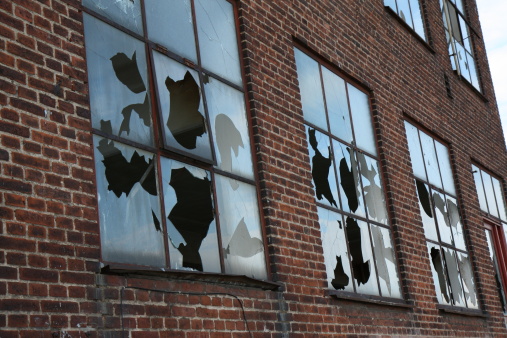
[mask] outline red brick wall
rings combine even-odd
[[[450,67],[438,0],[422,0],[432,41],[429,49],[384,8],[382,0],[304,1],[238,1],[241,41],[262,199],[261,212],[265,220],[272,280],[283,285],[278,291],[265,291],[258,287],[162,277],[107,275],[99,273],[100,244],[98,227],[82,16],[78,0],[0,0],[0,337],[114,337],[130,331],[130,337],[192,337],[213,335],[222,337],[277,336],[311,336],[347,334],[492,336],[507,334],[496,291],[471,170],[472,159],[506,180],[507,156],[482,39],[473,40],[484,92],[481,96],[455,74]],[[326,279],[293,51],[296,42],[371,92],[375,127],[380,146],[388,203],[405,298],[414,306],[406,308],[330,298],[326,293]],[[419,212],[403,122],[407,116],[450,145],[453,169],[475,274],[476,287],[486,316],[468,316],[439,312]],[[467,1],[472,27],[480,31],[475,2]],[[453,99],[447,97],[443,74],[449,76]]]

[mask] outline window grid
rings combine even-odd
[[[424,40],[426,40],[426,36],[423,21],[423,13],[421,5],[419,0],[384,0],[384,5],[392,9],[404,22]]]
[[[144,51],[146,58],[148,85],[146,90],[151,112],[150,128],[152,143],[137,140],[123,136],[121,130],[119,135],[115,135],[112,131],[94,126],[91,132],[109,142],[118,142],[120,147],[125,145],[152,153],[155,164],[157,180],[157,196],[159,200],[164,247],[165,267],[171,269],[169,234],[167,217],[170,210],[166,211],[164,197],[166,188],[162,186],[163,178],[163,166],[161,162],[165,159],[181,162],[185,168],[192,167],[205,170],[211,179],[210,183],[214,218],[217,234],[218,255],[220,271],[209,272],[235,273],[226,270],[224,259],[225,250],[230,250],[222,244],[222,233],[220,217],[220,212],[216,176],[220,175],[231,182],[236,181],[240,184],[245,184],[255,190],[254,207],[258,215],[258,208],[260,200],[256,187],[256,174],[253,170],[253,162],[251,178],[226,169],[221,169],[217,160],[215,138],[208,135],[211,130],[210,113],[204,84],[214,79],[223,85],[234,89],[244,95],[243,81],[241,71],[238,81],[241,85],[237,84],[213,71],[202,66],[199,38],[198,25],[196,18],[195,0],[189,0],[191,8],[192,23],[196,49],[196,62],[183,57],[160,44],[154,42],[149,39],[147,20],[148,13],[145,7],[149,0],[141,0],[141,10],[142,28],[125,27],[123,24],[117,23],[118,19],[111,18],[108,13],[100,13],[99,7],[95,0],[84,1],[83,10],[93,20],[97,20],[126,34],[144,44]],[[207,132],[205,136],[209,138],[211,156],[208,158],[199,156],[172,146],[166,141],[166,134],[163,130],[164,118],[162,114],[161,94],[156,82],[157,76],[157,69],[154,58],[156,52],[184,67],[195,71],[198,75],[200,99],[202,100],[202,110]],[[240,65],[238,31],[236,7],[234,1],[222,0],[221,4],[227,3],[231,5],[234,22],[235,42],[238,48],[238,60]],[[267,279],[267,261],[263,253],[264,271],[252,277],[262,279]],[[266,244],[262,240],[265,236],[264,229],[261,225],[262,219],[258,219],[259,223],[262,244],[262,253],[266,252]],[[248,139],[252,139],[251,128],[247,127],[247,141],[245,146],[251,154],[251,146]],[[123,266],[144,267],[151,264],[141,263],[119,263]],[[247,102],[243,96],[244,111],[248,115]],[[114,261],[102,260],[106,263],[118,263]],[[101,157],[96,150],[95,157]],[[102,243],[102,252],[105,250]],[[91,52],[87,49],[87,54]]]

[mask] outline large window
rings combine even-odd
[[[485,214],[485,228],[490,254],[495,272],[495,278],[499,294],[499,298],[504,312],[507,312],[507,305],[505,296],[507,293],[506,283],[507,279],[507,245],[506,241],[507,233],[507,214],[505,201],[501,183],[498,179],[489,174],[485,171],[472,164],[472,170],[476,186],[480,207]]]
[[[408,26],[409,26],[422,38],[426,41],[426,37],[423,22],[423,16],[419,0],[384,0],[384,5],[392,9]]]
[[[103,262],[169,269],[199,271],[245,275],[261,279],[267,278],[263,239],[253,167],[233,3],[225,0],[174,0],[170,1],[148,0],[83,0],[86,11],[84,19],[92,121],[93,128]]]
[[[478,308],[478,304],[470,259],[467,251],[452,172],[448,149],[445,145],[406,121],[405,124],[413,170],[418,196],[421,217],[427,242],[428,253],[435,286],[437,299],[441,304],[460,307]]]
[[[317,202],[328,284],[330,289],[387,297],[401,298],[400,287],[387,210],[371,117],[368,95],[310,57],[299,49],[295,49],[295,55],[303,110],[306,126],[313,180]]]
[[[476,89],[480,91],[479,75],[476,68],[476,64],[474,58],[473,44],[471,35],[472,31],[466,20],[464,2],[464,0],[440,0],[440,4],[443,12],[443,18],[446,36],[452,67],[456,71],[467,81],[473,85]]]

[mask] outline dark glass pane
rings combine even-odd
[[[147,76],[147,67],[144,43],[84,13],[85,40],[86,44],[91,113],[93,127],[107,133],[126,138],[130,140],[149,145],[153,144],[151,112]]]
[[[375,255],[376,263],[382,296],[398,298],[402,297],[400,288],[400,284],[397,271],[394,250],[391,240],[389,230],[375,225],[371,225],[371,233]]]
[[[169,159],[161,158],[162,170],[162,184],[164,191],[164,200],[167,219],[167,230],[171,265],[171,269],[193,270],[211,272],[221,272],[216,226],[215,222],[210,173],[204,170]]]
[[[110,262],[165,267],[164,241],[160,206],[157,191],[155,155],[144,151],[99,137],[94,135],[95,161],[97,180],[102,257],[106,261]]]
[[[345,233],[345,228],[342,217],[340,214],[322,208],[318,208],[319,222],[320,226],[322,243],[324,254],[324,260],[326,267],[328,286],[331,289],[342,290],[352,292],[354,291],[348,251]]]
[[[141,12],[141,0],[83,0],[83,6],[84,6],[127,28],[141,35],[143,34],[143,26]]]

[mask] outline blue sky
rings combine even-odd
[[[503,0],[476,0],[479,12],[480,21],[488,55],[488,59],[495,89],[495,92],[503,127],[505,137],[507,138],[507,68],[506,64],[507,56],[507,21],[505,16],[507,12],[507,1]]]

